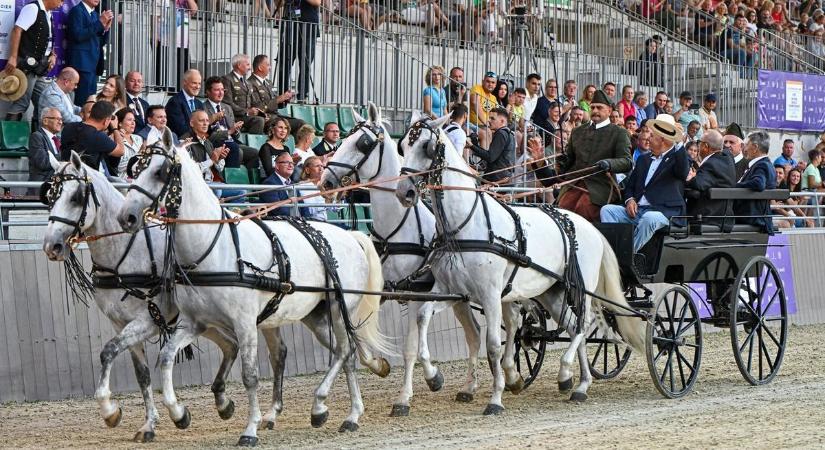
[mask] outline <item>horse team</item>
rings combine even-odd
[[[43,248],[50,260],[70,259],[72,239],[81,236],[108,236],[88,242],[96,278],[116,275],[120,285],[99,285],[94,295],[97,305],[112,322],[118,334],[106,344],[100,356],[103,364],[95,396],[106,424],[113,427],[119,425],[123,411],[111,397],[109,377],[114,358],[126,349],[131,353],[145,405],[145,422],[134,438],[140,443],[154,440],[157,417],[143,342],[159,333],[158,318],[178,318],[160,354],[162,401],[177,428],[187,428],[192,415],[175,395],[172,374],[177,353],[202,334],[217,344],[224,356],[212,387],[219,416],[226,420],[234,414],[234,404],[225,393],[225,380],[237,356],[241,359],[242,379],[249,401],[248,421],[237,443],[242,446],[256,446],[258,427],[273,428],[283,407],[281,392],[286,351],[277,327],[302,321],[331,353],[331,365],[316,390],[311,413],[312,426],[323,426],[329,414],[325,401],[339,372],[344,369],[352,407],[339,431],[354,431],[364,410],[355,369],[355,356],[378,376],[387,376],[390,365],[377,354],[392,354],[379,325],[380,292],[385,285],[409,280],[412,274],[434,294],[460,294],[484,309],[487,356],[495,384],[483,414],[503,412],[502,394],[505,387],[517,394],[524,384],[515,366],[515,334],[518,327],[518,303],[536,298],[573,337],[561,360],[558,380],[560,392],[572,391],[571,400],[584,401],[591,381],[583,333],[604,308],[619,312],[625,305],[616,257],[601,234],[580,216],[564,211],[555,218],[538,208],[509,207],[474,189],[476,181],[466,174],[468,168],[441,129],[442,123],[415,116],[411,132],[401,139],[400,146],[387,136],[378,109],[371,104],[367,118],[340,146],[321,180],[326,188],[341,188],[345,180],[380,181],[371,192],[374,236],[386,250],[381,256],[368,236],[321,222],[243,220],[222,208],[184,148],[174,146],[170,134],[140,155],[139,172],[125,197],[97,171],[84,165],[75,153],[69,162],[52,161],[55,171],[48,200],[51,211]],[[431,360],[426,337],[431,316],[451,306],[464,329],[469,352],[466,380],[455,400],[472,402],[476,389],[481,332],[467,301],[410,302],[407,335],[403,350],[404,382],[390,415],[408,415],[413,394],[412,373],[416,360],[422,365],[428,386],[435,391],[443,386],[443,376]],[[266,341],[275,378],[271,407],[262,416],[257,396],[257,342],[259,329]],[[619,315],[618,330],[626,343],[639,352],[644,349],[645,322]],[[567,300],[569,283],[554,274],[564,274],[570,261],[576,261],[582,298],[576,309]],[[154,290],[151,309],[134,286],[127,286],[129,279],[139,282],[177,279]],[[519,252],[522,262],[500,252],[462,247],[460,243],[484,241]],[[147,212],[158,213],[161,206],[177,214],[163,229],[146,222]],[[286,290],[262,288],[242,281],[255,278],[275,279]],[[436,183],[456,189],[428,189],[434,211],[422,204],[423,187]],[[581,373],[574,387],[573,363],[577,356]],[[499,333],[502,324],[507,334],[503,350]],[[557,221],[568,223],[574,234],[567,234]]]

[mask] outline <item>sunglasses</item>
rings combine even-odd
[[[490,71],[485,73],[485,77],[492,78],[498,78],[498,76],[496,72],[495,72]]]

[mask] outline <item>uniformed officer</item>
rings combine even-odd
[[[283,108],[294,96],[294,91],[287,90],[279,95],[269,78],[271,66],[270,61],[267,55],[258,55],[253,59],[252,66],[252,75],[248,78],[247,82],[250,88],[251,103],[253,107],[257,108],[265,113],[267,117],[265,129],[269,129],[276,117],[284,117],[288,121],[293,134],[295,134],[306,122],[289,116],[282,115],[278,112],[279,108]]]
[[[232,57],[231,62],[233,70],[222,78],[225,90],[225,96],[223,101],[231,107],[236,121],[243,121],[242,131],[253,134],[263,134],[266,117],[266,113],[261,109],[253,106],[252,102],[251,89],[246,77],[250,69],[251,65],[249,56],[244,54],[237,54]]]

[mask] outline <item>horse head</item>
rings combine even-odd
[[[410,126],[400,142],[399,148],[404,158],[404,166],[401,170],[402,174],[408,174],[432,170],[438,165],[443,163],[446,156],[445,151],[445,146],[453,147],[440,128],[450,120],[449,114],[433,121],[418,111],[414,111]],[[396,190],[396,196],[403,206],[411,207],[417,203],[420,195],[420,184],[428,184],[431,173],[426,176],[410,176],[399,181]]]
[[[170,130],[166,128],[163,133],[161,139],[146,146],[136,155],[130,159],[127,168],[129,176],[134,179],[128,190],[125,201],[118,214],[118,220],[123,230],[132,233],[137,231],[145,224],[145,214],[149,212],[156,213],[159,207],[168,203],[167,195],[171,192],[179,198],[180,194],[180,180],[181,164],[179,159],[180,155],[186,154],[185,145],[176,147]]]
[[[333,189],[353,184],[371,181],[381,173],[385,150],[396,151],[395,142],[389,137],[377,106],[370,102],[368,108],[368,115],[366,119],[355,113],[357,124],[351,131],[349,136],[342,141],[322,174],[321,185],[323,189]]]
[[[70,250],[71,240],[81,235],[93,225],[96,216],[100,205],[94,186],[94,181],[106,182],[100,173],[85,165],[78,154],[72,150],[69,162],[62,163],[57,161],[53,155],[49,154],[50,162],[54,171],[52,177],[41,185],[40,192],[41,201],[49,207],[50,212],[47,229],[44,238],[43,250],[51,261],[62,261]]]

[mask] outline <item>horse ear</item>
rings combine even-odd
[[[445,124],[449,123],[450,119],[450,115],[448,114],[437,119],[428,121],[428,125],[433,129],[437,129],[441,128]]]
[[[411,125],[417,122],[423,118],[425,116],[418,110],[413,110],[412,112],[410,124]]]
[[[366,121],[365,118],[362,117],[354,107],[351,107],[353,113],[353,117],[355,118],[356,123],[364,122]]]
[[[50,164],[54,171],[57,171],[60,167],[60,163],[57,159],[52,152],[47,152],[49,157],[49,160]]]
[[[380,111],[378,107],[372,102],[370,101],[368,104],[368,117],[370,122],[374,123],[378,123],[380,120]]]
[[[70,161],[76,170],[80,170],[82,166],[82,162],[81,158],[77,152],[73,150],[72,149],[71,154]]]
[[[163,133],[162,138],[161,140],[164,146],[167,150],[172,148],[174,144],[174,139],[171,130],[167,127],[165,127]]]

